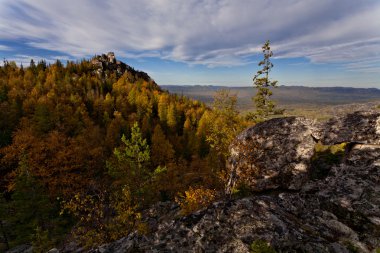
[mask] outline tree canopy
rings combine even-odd
[[[221,92],[216,98],[214,108],[207,108],[205,104],[164,91],[151,79],[139,72],[127,70],[121,75],[108,69],[106,75],[100,75],[91,61],[84,60],[80,62],[73,62],[48,64],[44,61],[34,62],[27,68],[18,67],[14,62],[6,62],[0,68],[0,190],[2,197],[0,203],[0,225],[0,241],[6,241],[9,247],[22,243],[32,243],[41,250],[58,242],[58,238],[68,231],[75,233],[85,246],[91,247],[123,236],[135,229],[144,230],[144,224],[139,222],[142,209],[161,200],[175,200],[179,195],[191,192],[213,192],[223,189],[223,173],[228,143],[239,130],[240,119],[235,109],[236,97]],[[191,210],[199,204],[205,201],[192,200]],[[39,217],[49,215],[50,221],[45,223]],[[16,224],[12,217],[20,217]],[[117,228],[116,223],[124,224]],[[15,234],[16,230],[24,233]]]

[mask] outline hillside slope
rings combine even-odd
[[[6,62],[0,69],[0,225],[0,251],[21,244],[33,244],[44,249],[61,244],[67,236],[75,236],[82,245],[89,247],[125,236],[135,226],[139,226],[140,213],[144,208],[161,200],[174,200],[177,195],[192,187],[207,185],[214,189],[220,187],[220,180],[215,172],[220,170],[221,164],[212,163],[210,146],[205,139],[205,119],[200,127],[200,122],[207,109],[203,103],[163,91],[145,72],[138,71],[116,59],[112,52],[79,62],[69,62],[65,65],[58,61],[52,65],[40,60],[36,65],[33,61],[28,68],[19,67],[13,62]]]

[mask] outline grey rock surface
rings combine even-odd
[[[27,244],[22,244],[24,245],[20,245],[11,249],[5,252],[8,253],[32,253],[33,251],[33,247],[31,245]]]
[[[53,248],[51,249],[46,253],[59,253],[59,250],[57,248]]]
[[[99,55],[98,55],[92,58],[91,63],[95,69],[94,72],[100,76],[106,76],[110,73],[108,72],[115,73],[117,77],[121,76],[126,72],[130,73],[132,78],[141,78],[144,80],[149,81],[153,81],[149,76],[147,73],[140,71],[136,70],[123,62],[117,60],[115,54],[112,52],[108,52],[110,53]]]
[[[118,61],[116,61],[116,58],[113,52],[109,52],[109,53],[96,56],[91,60],[92,66],[96,67],[96,71],[99,75],[103,75],[105,71],[114,71],[120,76],[128,69],[131,67],[122,62]]]
[[[239,134],[230,147],[231,156],[229,161],[230,177],[229,185],[227,187],[227,192],[231,192],[232,188],[238,184],[243,184],[254,191],[260,191],[279,188],[284,189],[300,189],[303,184],[307,181],[310,168],[310,160],[314,153],[314,147],[320,131],[317,125],[312,121],[304,118],[296,117],[288,117],[284,118],[277,118],[266,121],[249,128]]]
[[[320,141],[326,145],[331,145],[339,143],[348,142],[354,142],[370,144],[380,144],[380,111],[358,111],[342,116],[333,118],[326,122],[323,127],[324,131]]]

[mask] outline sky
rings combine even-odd
[[[62,61],[83,59],[111,51],[115,52],[117,58],[137,69],[147,72],[160,85],[202,85],[247,86],[252,85],[252,78],[259,69],[257,65],[262,57],[261,46],[270,39],[274,66],[270,75],[272,79],[279,81],[279,85],[372,87],[380,88],[380,0],[193,0],[22,0],[0,0],[0,57],[26,66],[32,58],[36,61],[44,59],[51,63],[57,59]]]

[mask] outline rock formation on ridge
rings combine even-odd
[[[129,72],[130,73],[137,78],[142,78],[142,79],[147,81],[151,81],[151,79],[147,73],[140,71],[138,71],[123,62],[117,60],[115,54],[112,52],[108,52],[107,54],[97,55],[96,56],[92,58],[91,63],[94,67],[97,74],[101,76],[106,75],[107,75],[107,72],[115,72],[117,76],[118,77],[122,76],[125,72]]]

